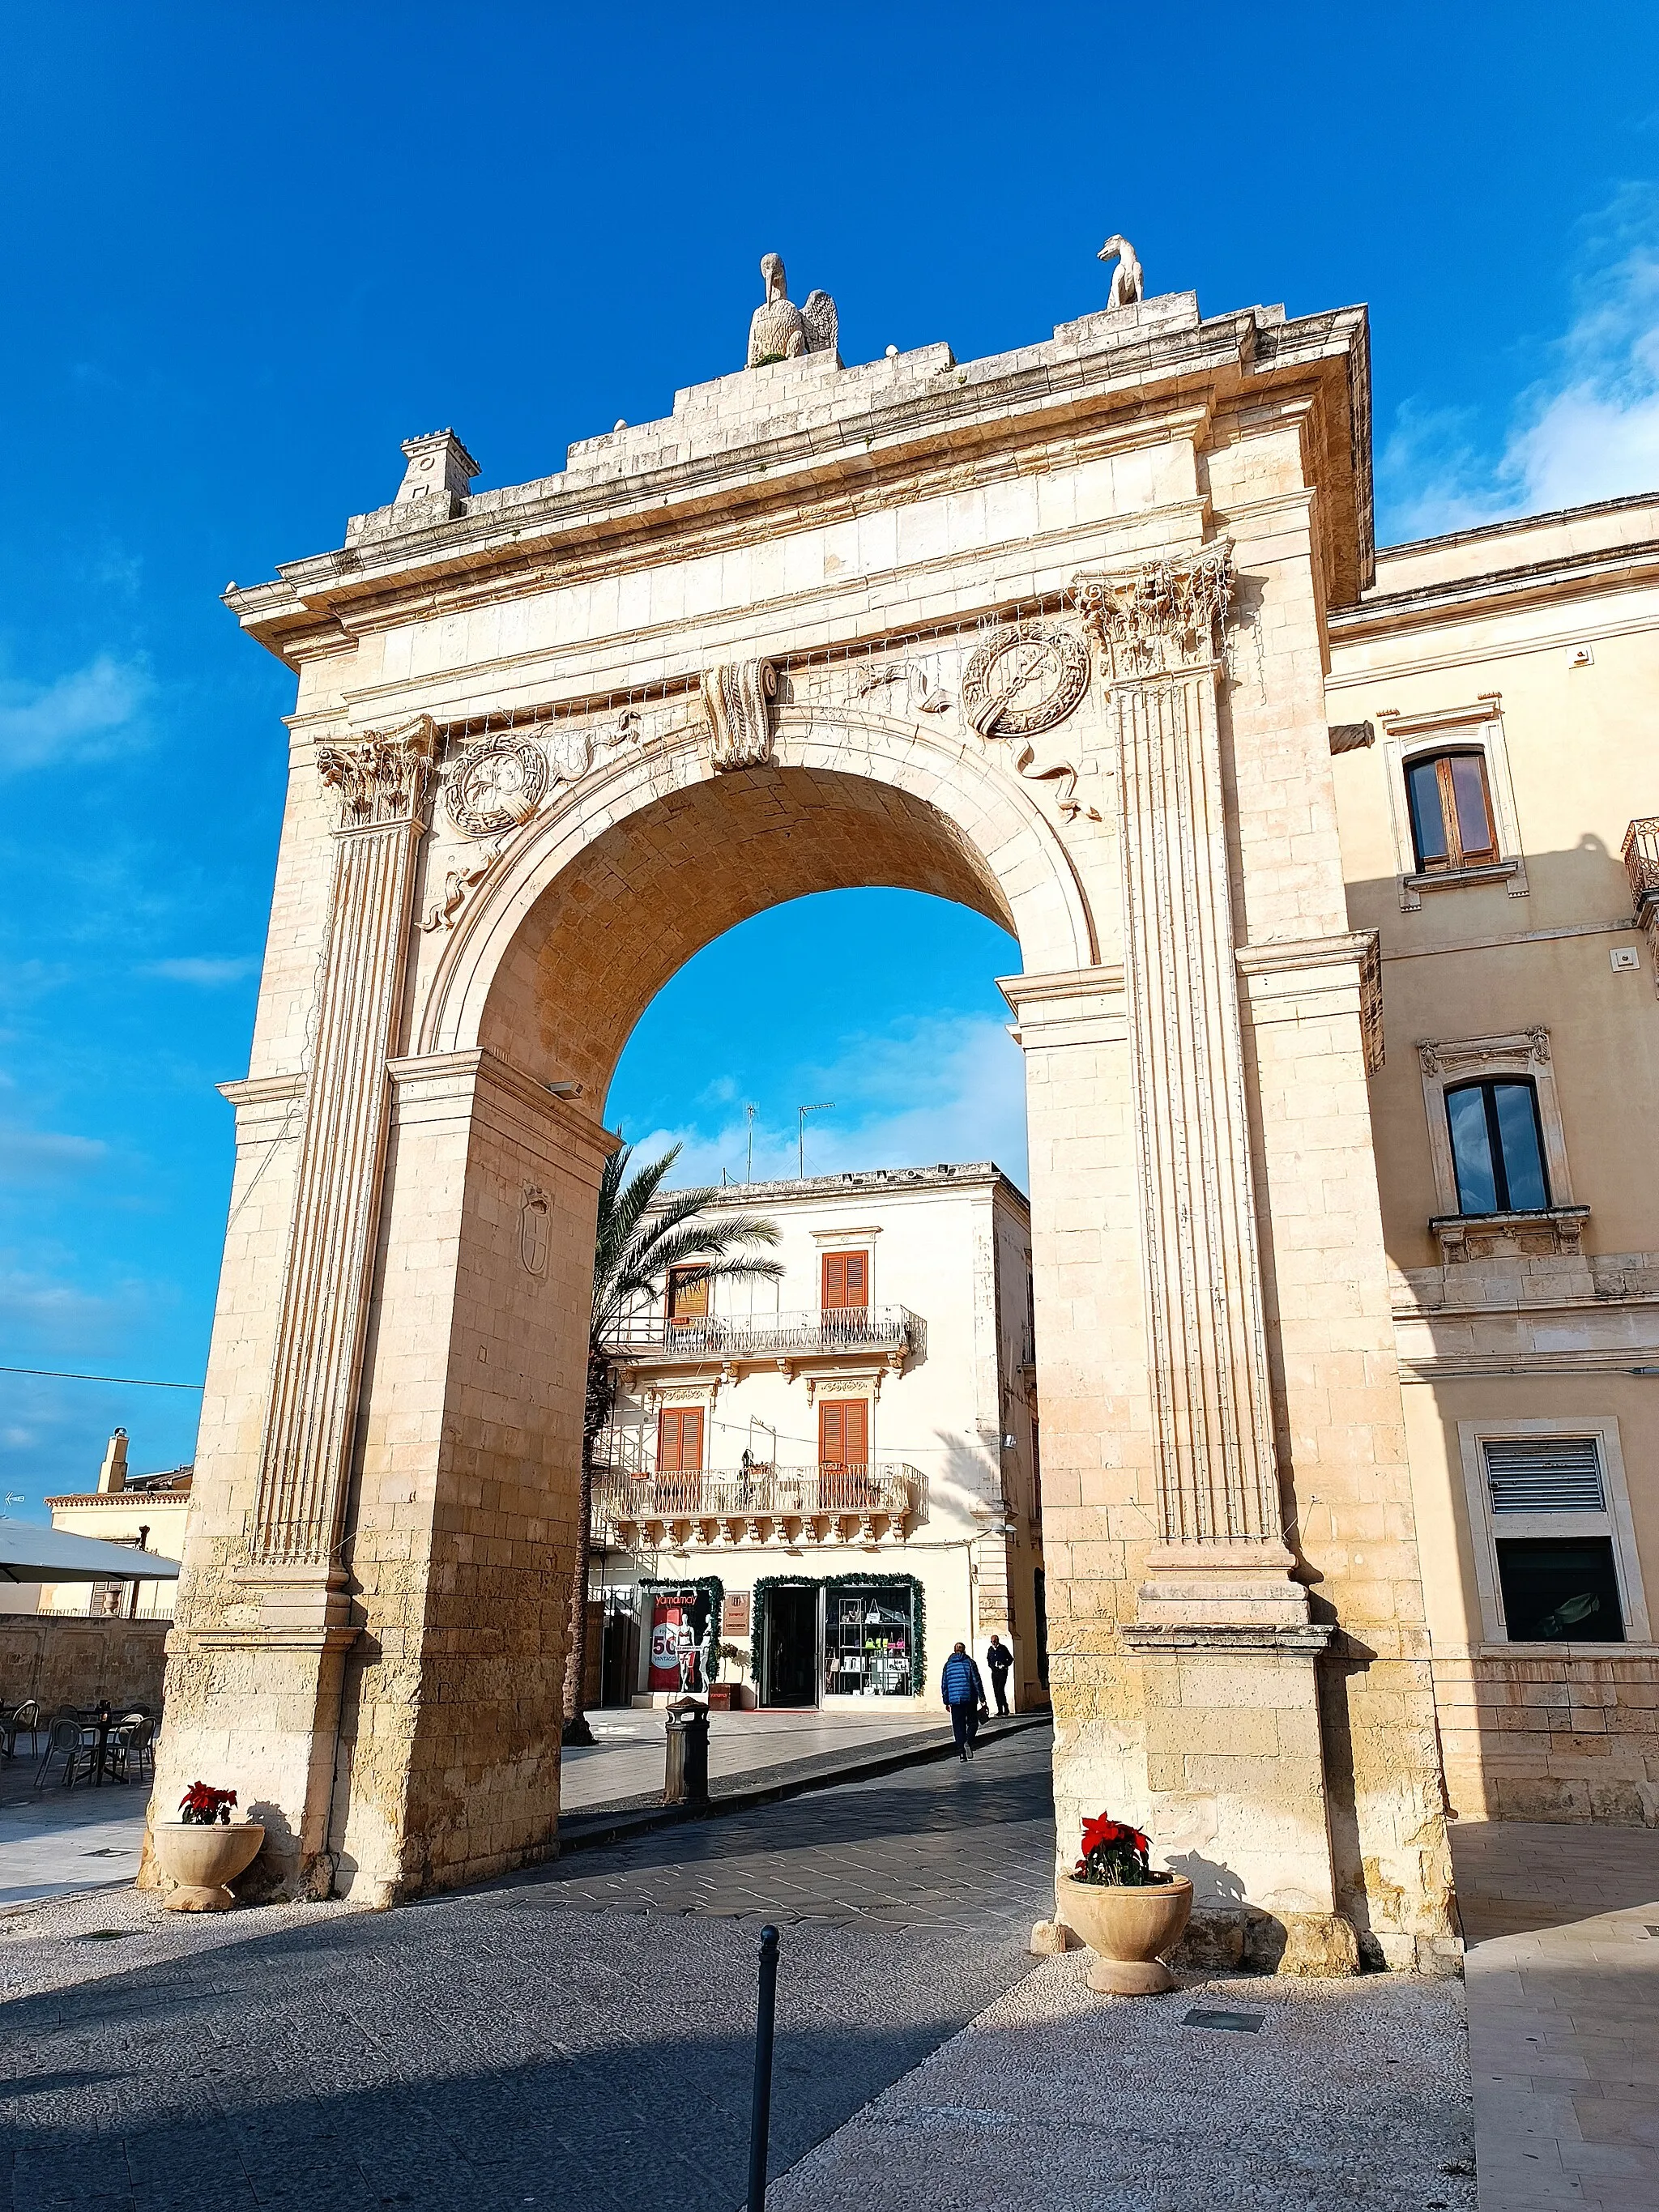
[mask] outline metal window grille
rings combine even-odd
[[[1606,1498],[1596,1438],[1588,1437],[1488,1439],[1482,1443],[1493,1513],[1498,1514],[1605,1512]]]

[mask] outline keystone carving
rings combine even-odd
[[[716,773],[769,764],[774,757],[771,705],[778,691],[775,667],[769,659],[758,659],[743,662],[717,665],[706,672],[701,680],[701,698],[711,741],[712,764]]]

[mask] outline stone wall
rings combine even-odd
[[[1605,1657],[1578,1651],[1549,1656],[1436,1659],[1434,1672],[1449,1805],[1462,1819],[1598,1822],[1622,1826],[1659,1826],[1659,1658],[1621,1656],[1614,1646]]]
[[[0,1619],[0,1692],[9,1705],[33,1698],[47,1717],[58,1705],[91,1706],[106,1698],[112,1706],[161,1708],[167,1621],[55,1616],[16,1616]]]

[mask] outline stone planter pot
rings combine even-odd
[[[264,1841],[265,1829],[259,1822],[205,1825],[177,1821],[156,1821],[153,1832],[155,1856],[162,1872],[179,1885],[164,1900],[167,1909],[191,1911],[213,1911],[231,1910],[238,1902],[227,1885],[252,1864]]]
[[[1129,1887],[1098,1887],[1061,1875],[1057,1878],[1057,1914],[1097,1955],[1088,1976],[1089,1986],[1099,1992],[1129,1996],[1166,1992],[1177,1985],[1158,1954],[1174,1948],[1186,1929],[1193,1905],[1191,1881],[1176,1875],[1165,1884]]]

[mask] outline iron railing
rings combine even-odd
[[[1644,908],[1651,908],[1659,900],[1659,817],[1640,817],[1630,823],[1623,844],[1622,855],[1628,878],[1637,920],[1645,921]]]
[[[740,1316],[715,1316],[669,1322],[653,1316],[623,1321],[605,1336],[604,1351],[614,1359],[704,1361],[799,1357],[817,1353],[873,1350],[907,1352],[917,1348],[922,1329],[919,1318],[900,1304],[857,1308],[808,1310]]]
[[[747,1469],[659,1473],[638,1478],[608,1471],[597,1477],[594,1492],[595,1513],[611,1524],[651,1521],[769,1518],[775,1520],[880,1514],[896,1521],[914,1511],[921,1493],[921,1472],[905,1463],[884,1462],[864,1466],[788,1468],[758,1466]]]

